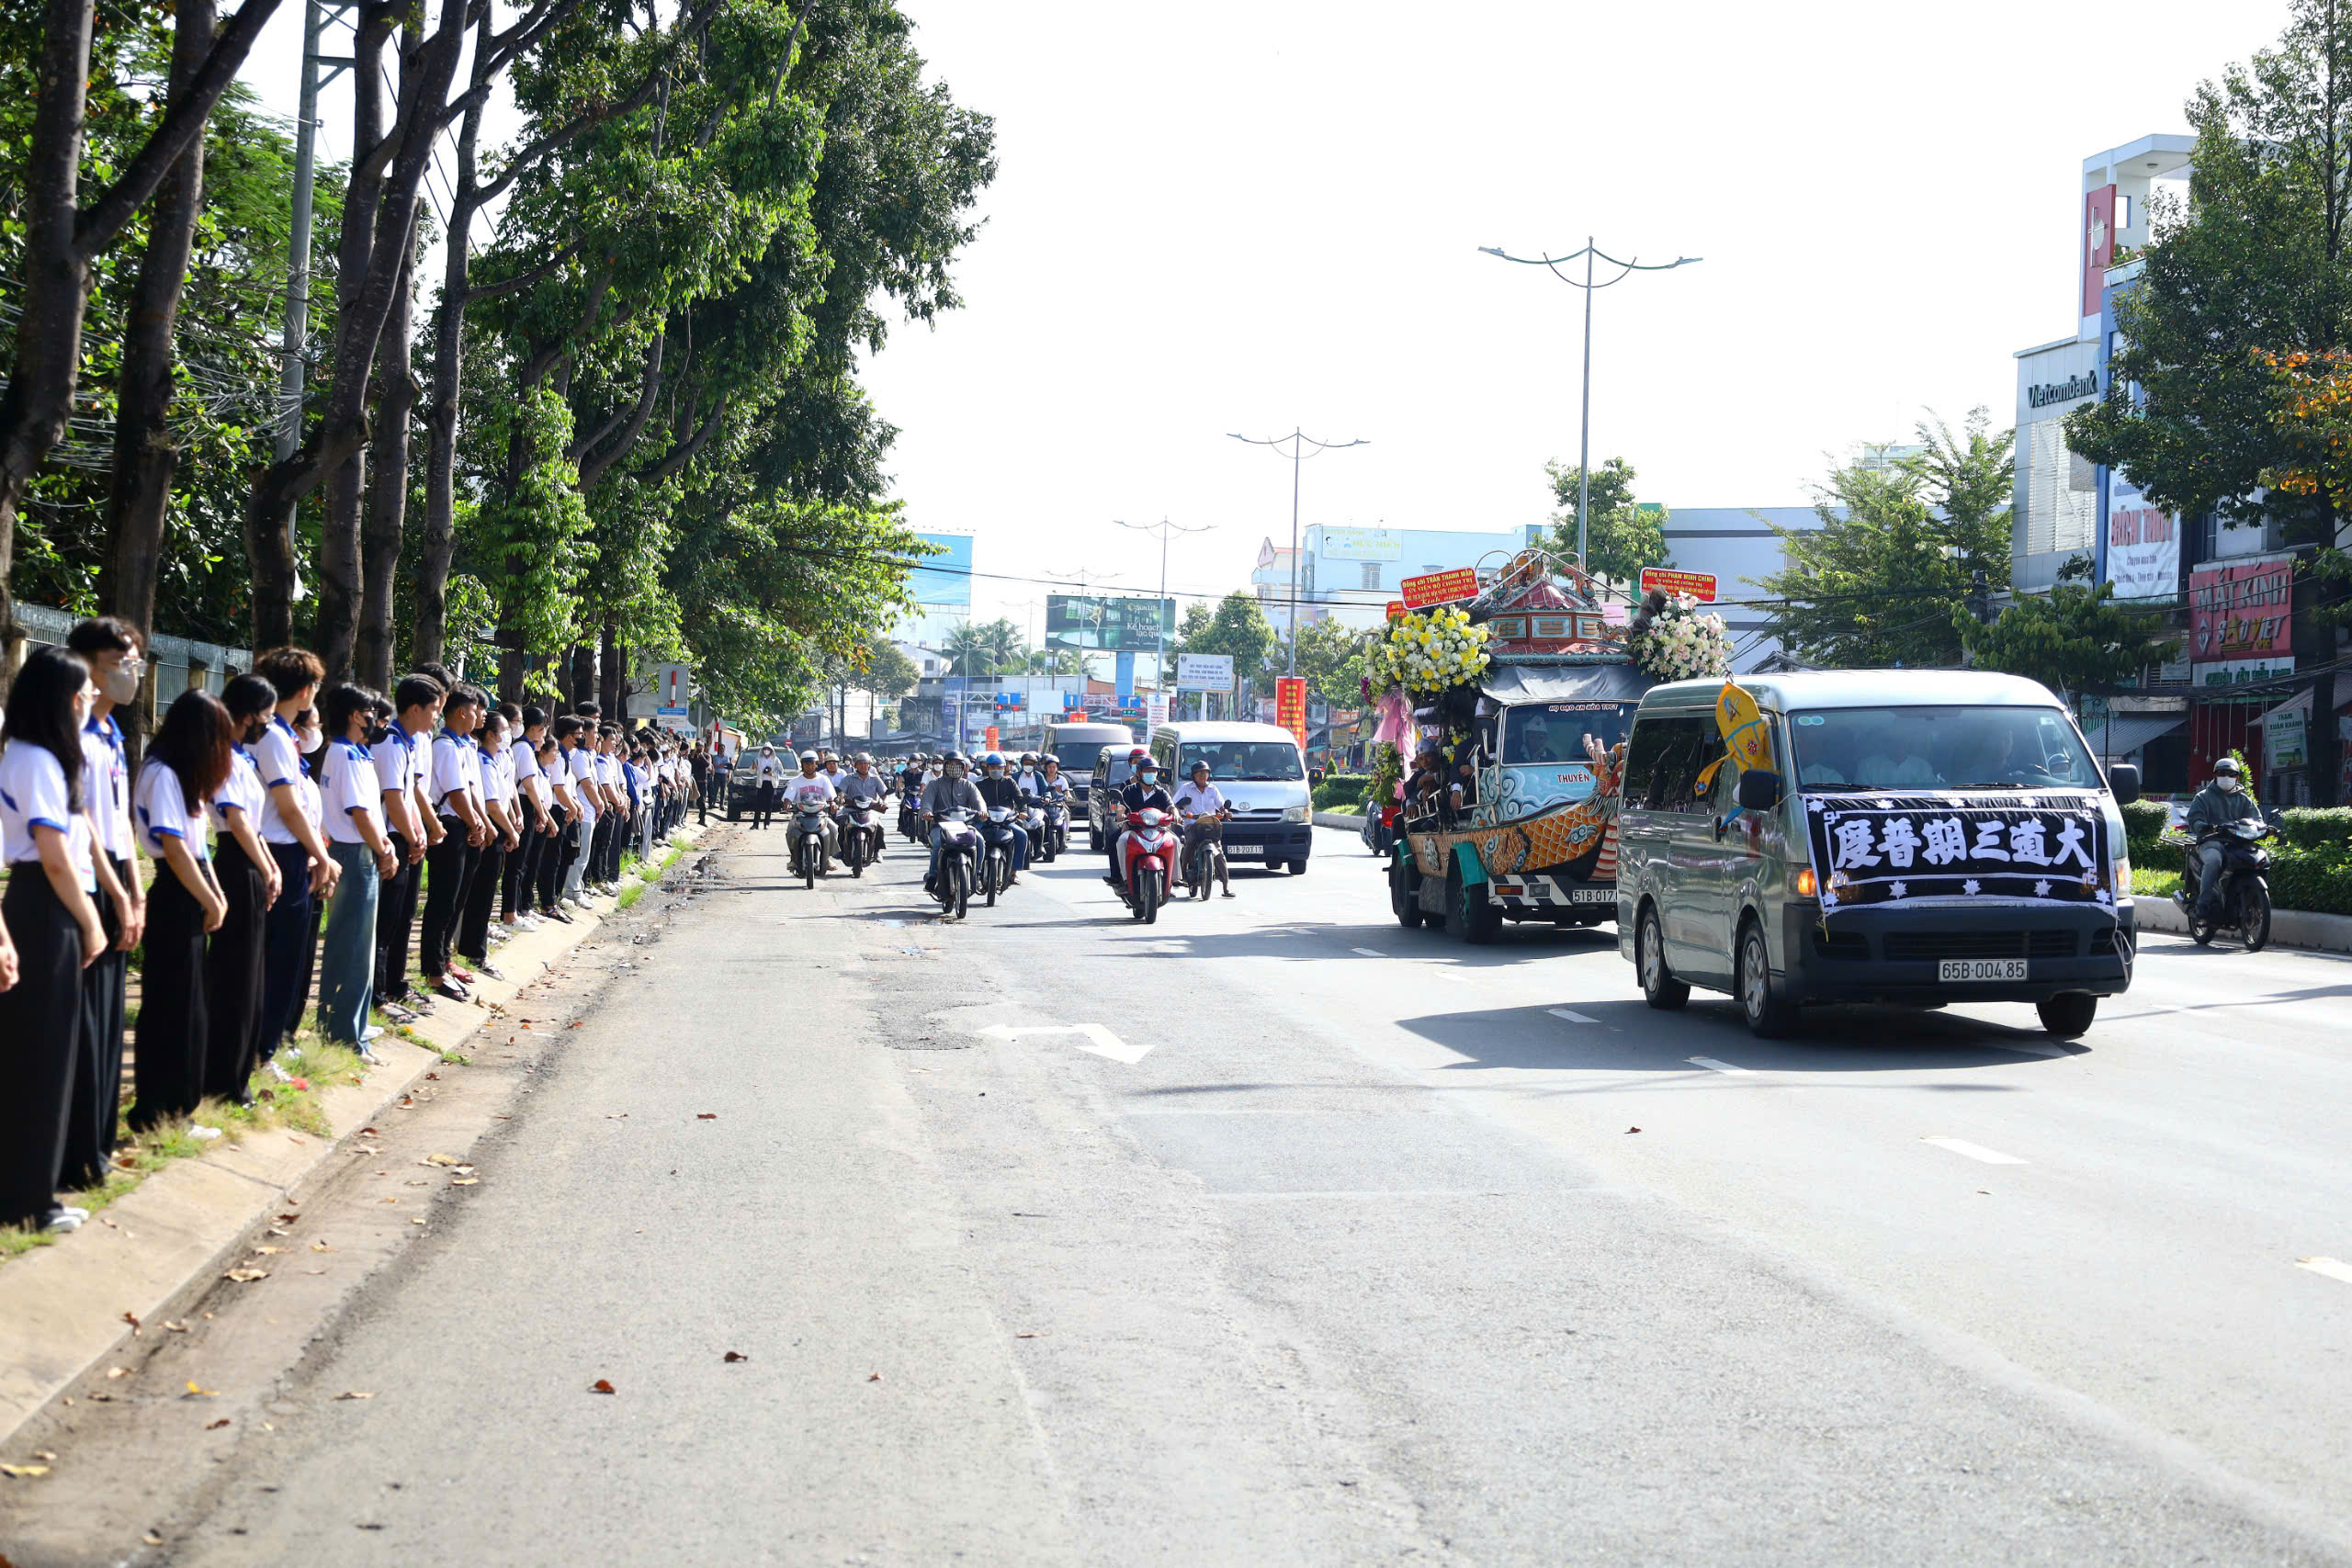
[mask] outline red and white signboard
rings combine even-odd
[[[1276,680],[1275,723],[1292,731],[1303,748],[1306,742],[1307,717],[1306,713],[1307,681],[1304,678],[1284,676]]]
[[[1418,610],[1475,598],[1478,588],[1475,569],[1464,568],[1404,579],[1399,584],[1402,604],[1407,610]]]
[[[1662,590],[1673,596],[1694,599],[1701,603],[1714,604],[1717,593],[1717,579],[1714,574],[1685,571],[1663,568],[1643,568],[1640,574],[1640,589],[1645,594],[1654,589]]]

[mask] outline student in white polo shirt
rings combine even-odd
[[[282,891],[281,874],[259,831],[266,795],[249,749],[267,727],[276,701],[275,690],[262,678],[248,674],[231,680],[221,697],[240,742],[232,752],[230,773],[209,804],[217,840],[211,869],[227,902],[227,914],[208,945],[205,976],[208,1021],[204,1093],[241,1098],[264,1053],[262,1010],[266,912]]]
[[[143,890],[134,874],[127,749],[114,710],[138,697],[144,673],[141,636],[135,628],[113,615],[83,619],[69,631],[65,646],[88,662],[95,690],[83,736],[85,807],[93,833],[101,918],[109,936],[108,950],[83,972],[84,1010],[83,1047],[77,1055],[64,1167],[64,1184],[74,1190],[97,1186],[107,1175],[118,1132],[129,958],[144,933]]]
[[[445,836],[430,853],[422,938],[421,965],[431,987],[457,1001],[469,999],[459,977],[450,974],[450,959],[466,894],[488,833],[488,821],[480,809],[479,757],[471,736],[483,701],[476,688],[461,684],[449,693],[443,705],[443,728],[433,739],[429,793]]]
[[[587,863],[601,807],[594,779],[593,754],[594,728],[587,720],[572,714],[560,717],[552,727],[560,750],[560,774],[569,786],[577,818],[567,829],[561,866],[561,901],[584,908]]]
[[[328,916],[320,962],[319,1015],[322,1033],[326,1040],[352,1047],[371,1065],[379,1060],[367,1042],[373,1032],[368,1020],[373,990],[378,902],[380,879],[396,872],[400,859],[383,825],[381,780],[367,742],[379,694],[363,686],[345,682],[330,689],[321,703],[321,718],[327,739],[320,781],[324,798],[325,832],[341,874]]]
[[[80,1224],[86,1212],[58,1203],[74,1065],[80,1043],[83,969],[105,950],[107,939],[91,894],[96,885],[87,822],[81,810],[81,735],[91,693],[86,661],[63,648],[39,647],[17,672],[7,695],[6,740],[0,742],[0,852],[11,873],[0,908],[17,958],[15,984],[0,993],[0,1223],[69,1231]]]
[[[133,792],[132,818],[138,847],[158,863],[144,940],[141,998],[134,1056],[135,1085],[130,1123],[140,1131],[192,1112],[203,1095],[209,1023],[204,984],[207,937],[222,924],[229,908],[209,863],[205,825],[208,805],[231,775],[236,733],[227,708],[202,690],[188,690],[172,703],[151,742]]]
[[[488,957],[493,904],[503,883],[506,860],[520,841],[514,828],[514,787],[506,721],[501,711],[486,711],[476,735],[481,801],[490,829],[469,882],[455,942],[456,951],[478,973],[503,978]]]
[[[282,892],[266,915],[262,1048],[265,1058],[274,1054],[281,1039],[296,1031],[306,1006],[311,950],[314,931],[312,903],[330,890],[336,867],[305,807],[304,769],[292,721],[314,703],[323,670],[317,657],[305,649],[286,646],[257,655],[252,672],[269,682],[279,694],[273,718],[260,739],[250,748],[266,793],[261,833],[281,874]]]

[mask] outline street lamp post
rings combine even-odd
[[[1288,637],[1289,647],[1287,672],[1295,675],[1295,639],[1299,586],[1299,528],[1300,466],[1306,456],[1320,456],[1323,452],[1369,445],[1362,438],[1344,443],[1323,442],[1305,435],[1296,426],[1290,436],[1260,440],[1231,433],[1230,437],[1246,444],[1277,449],[1289,444],[1294,465],[1294,502],[1291,543],[1292,564]]]
[[[1670,263],[1644,265],[1634,260],[1622,260],[1599,252],[1592,237],[1589,236],[1587,246],[1576,253],[1556,257],[1548,254],[1534,258],[1511,255],[1498,247],[1478,247],[1481,253],[1521,265],[1542,265],[1562,280],[1584,291],[1584,330],[1577,505],[1577,568],[1587,570],[1589,471],[1589,402],[1591,359],[1592,295],[1600,289],[1616,285],[1635,272],[1672,270],[1704,259],[1682,256]],[[1595,261],[1604,262],[1621,269],[1616,276],[1602,282],[1595,282]],[[1583,280],[1560,271],[1559,265],[1581,259],[1585,264]]]
[[[1123,528],[1157,535],[1161,543],[1159,601],[1155,612],[1155,621],[1157,636],[1155,672],[1156,682],[1163,692],[1169,691],[1165,665],[1168,552],[1170,538],[1175,535],[1191,535],[1212,531],[1214,525],[1190,528],[1177,526],[1164,517],[1158,525],[1136,525],[1114,520],[1114,525]]]

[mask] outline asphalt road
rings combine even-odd
[[[726,840],[720,888],[684,906],[470,1154],[483,1176],[345,1300],[265,1391],[272,1421],[223,1433],[144,1560],[195,1563],[1357,1563],[2218,1564],[2352,1562],[2352,1279],[2298,1260],[2352,1258],[2346,962],[2149,942],[2133,987],[2079,1043],[2052,1044],[2025,1007],[1813,1013],[1799,1041],[1755,1043],[1721,998],[1668,1016],[1645,1008],[1612,932],[1517,928],[1486,950],[1396,927],[1362,847],[1327,829],[1307,878],[1240,873],[1238,897],[1129,924],[1081,853],[954,927],[928,916],[904,849],[860,883],[786,884],[779,834]],[[220,1304],[250,1325],[267,1297]]]

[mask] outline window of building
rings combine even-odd
[[[1367,590],[1376,590],[1382,587],[1380,563],[1374,561],[1361,562],[1361,588]]]

